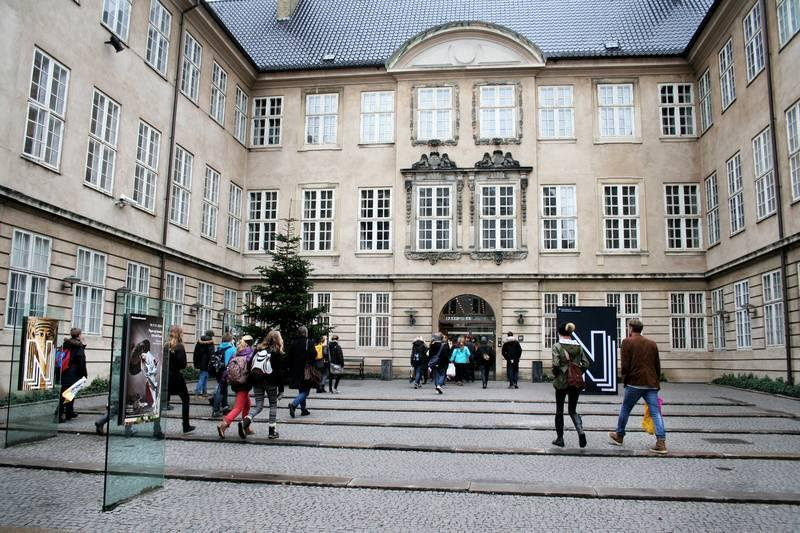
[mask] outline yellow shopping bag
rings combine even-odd
[[[644,407],[644,416],[642,420],[642,428],[648,433],[652,435],[655,434],[655,428],[653,419],[650,413],[649,408],[646,404]]]

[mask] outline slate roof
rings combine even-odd
[[[276,17],[276,0],[217,0],[205,3],[260,71],[271,71],[380,66],[406,41],[420,32],[445,23],[478,20],[502,25],[524,36],[540,48],[547,59],[622,56],[670,56],[683,54],[715,0],[301,0],[290,20],[278,21]],[[619,50],[605,50],[606,41],[619,41]],[[323,62],[325,54],[336,54],[333,62]]]

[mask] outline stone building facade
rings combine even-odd
[[[796,377],[800,350],[798,271],[800,267],[800,95],[799,0],[663,2],[653,27],[616,5],[609,33],[583,36],[594,48],[578,47],[580,14],[563,13],[549,23],[557,36],[512,21],[533,19],[534,7],[503,19],[474,17],[381,27],[370,13],[353,15],[352,30],[337,49],[337,34],[316,24],[328,17],[337,29],[352,2],[245,0],[195,3],[187,0],[44,0],[3,4],[3,81],[0,97],[7,120],[0,138],[3,172],[0,187],[0,379],[6,383],[10,358],[15,357],[13,310],[60,319],[62,331],[75,324],[85,330],[92,376],[107,373],[116,289],[129,287],[134,308],[137,295],[168,300],[166,320],[185,325],[187,345],[209,326],[218,333],[239,323],[247,292],[284,218],[296,218],[304,255],[314,264],[314,304],[323,304],[347,355],[363,356],[371,369],[389,357],[404,375],[412,340],[438,330],[501,337],[510,330],[523,337],[524,360],[549,360],[557,305],[614,305],[623,332],[625,319],[639,316],[661,348],[664,373],[673,381],[706,381],[728,371]]]

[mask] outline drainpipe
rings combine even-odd
[[[185,16],[191,11],[199,7],[201,0],[194,0],[194,4],[182,11],[180,17],[178,47],[178,55],[176,65],[174,89],[173,93],[172,112],[169,139],[169,150],[167,174],[165,179],[166,189],[164,207],[164,213],[161,244],[166,248],[169,222],[169,209],[171,197],[171,178],[173,170],[174,158],[175,135],[180,82],[181,67],[184,54],[183,40]],[[165,268],[166,254],[162,249],[159,254],[160,283],[158,301],[163,302],[165,291],[166,273]]]
[[[765,54],[765,67],[767,79],[769,114],[769,120],[771,136],[772,154],[777,210],[778,240],[783,240],[785,235],[783,214],[782,191],[777,150],[775,107],[774,106],[774,92],[772,75],[769,30],[765,0],[759,0]],[[780,246],[781,297],[783,302],[784,342],[786,361],[786,382],[793,385],[791,334],[790,329],[787,282],[787,259],[786,244]]]

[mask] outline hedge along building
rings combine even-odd
[[[107,372],[115,289],[125,285],[137,295],[165,298],[167,322],[184,324],[189,347],[200,330],[230,328],[284,217],[297,218],[303,253],[315,265],[313,303],[328,305],[327,316],[347,354],[364,356],[371,368],[392,357],[403,373],[412,339],[439,330],[523,335],[524,359],[548,361],[557,305],[615,305],[622,331],[626,319],[640,316],[661,348],[664,373],[674,381],[704,381],[729,370],[791,376],[798,343],[798,119],[798,1],[716,2],[709,0],[594,4],[569,2],[394,2],[229,0],[196,4],[187,0],[48,0],[29,5],[4,5],[5,77],[1,92],[8,126],[1,135],[4,174],[0,188],[0,273],[2,368],[7,377],[13,333],[10,309],[61,319],[62,331],[75,324],[87,332],[91,375]]]

